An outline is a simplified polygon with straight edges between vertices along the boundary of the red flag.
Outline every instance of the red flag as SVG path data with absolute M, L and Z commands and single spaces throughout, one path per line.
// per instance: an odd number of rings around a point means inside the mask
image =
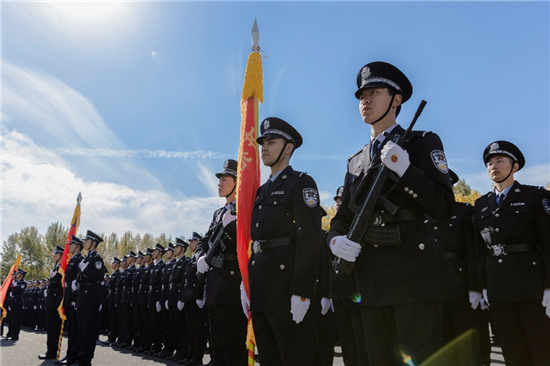
M 259 103 L 263 102 L 263 90 L 262 65 L 259 44 L 259 34 L 256 19 L 252 31 L 253 50 L 249 57 L 245 72 L 241 104 L 241 132 L 238 162 L 237 199 L 237 254 L 243 282 L 246 292 L 250 296 L 249 286 L 248 263 L 250 256 L 250 248 L 251 236 L 250 231 L 252 211 L 256 192 L 260 184 L 259 148 L 256 139 L 258 135 Z M 249 365 L 254 365 L 254 347 L 255 343 L 252 331 L 251 322 L 249 322 L 247 341 L 247 345 L 249 349 Z
M 13 280 L 12 275 L 15 271 L 17 271 L 19 266 L 21 262 L 21 254 L 18 255 L 6 278 L 5 282 L 1 285 L 0 290 L 0 306 L 1 310 L 0 325 L 7 314 L 6 310 L 4 306 L 5 299 L 7 295 L 7 292 Z
M 72 236 L 77 234 L 77 232 L 80 222 L 80 215 L 81 211 L 80 209 L 80 205 L 82 198 L 80 191 L 77 198 L 77 202 L 71 223 L 62 257 L 60 261 L 59 273 L 62 275 L 62 280 L 63 294 L 65 290 L 65 281 L 64 279 L 65 275 L 65 271 L 71 256 L 69 252 L 69 243 Z M 63 304 L 63 300 L 58 308 L 58 312 L 62 320 L 66 320 L 65 312 Z

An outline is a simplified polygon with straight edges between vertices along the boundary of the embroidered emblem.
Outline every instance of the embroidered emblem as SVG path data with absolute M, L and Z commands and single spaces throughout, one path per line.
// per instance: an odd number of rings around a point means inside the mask
M 500 149 L 500 147 L 498 143 L 496 142 L 495 142 L 491 144 L 490 149 L 491 151 L 495 151 Z
M 522 191 L 518 188 L 516 188 L 515 191 L 516 193 L 520 193 Z
M 303 190 L 303 196 L 305 204 L 309 207 L 312 208 L 316 206 L 318 202 L 318 191 L 312 188 L 306 188 L 304 189 Z
M 99 269 L 97 270 L 101 269 L 102 265 L 101 261 L 96 261 L 95 264 L 96 269 Z
M 284 194 L 284 191 L 275 191 L 271 192 L 271 195 L 279 195 Z
M 445 174 L 447 174 L 449 170 L 445 154 L 442 150 L 435 150 L 431 152 L 431 157 L 434 164 L 438 170 Z
M 287 179 L 287 175 L 284 175 L 280 178 L 284 179 Z
M 398 160 L 398 156 L 396 155 L 392 155 L 390 159 L 393 163 L 396 163 Z
M 545 211 L 549 216 L 550 214 L 550 201 L 546 198 L 542 200 L 543 207 Z
M 513 202 L 515 203 L 511 203 L 510 206 L 524 206 L 525 204 L 525 202 Z
M 268 119 L 266 119 L 263 124 L 264 131 L 269 129 L 270 125 L 270 123 Z
M 25 284 L 23 284 L 25 283 L 21 284 L 21 288 L 24 289 L 25 288 Z

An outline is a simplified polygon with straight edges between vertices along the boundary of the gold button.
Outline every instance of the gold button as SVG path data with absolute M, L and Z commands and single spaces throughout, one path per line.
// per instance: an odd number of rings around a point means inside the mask
M 255 265 L 255 261 L 252 261 L 252 265 Z
M 538 263 L 534 261 L 533 264 L 534 266 Z
M 498 263 L 502 263 L 502 259 L 500 259 L 499 258 Z
M 419 196 L 416 194 L 417 193 L 413 194 L 413 198 L 417 198 Z
M 439 228 L 436 226 L 435 225 L 434 230 L 437 230 Z
M 277 201 L 275 201 L 274 204 L 275 206 L 277 203 Z
M 462 268 L 459 268 L 459 271 L 462 271 Z
M 499 228 L 497 228 L 496 227 L 495 232 L 499 232 Z
M 408 189 L 410 188 L 406 187 L 403 189 L 407 192 L 410 190 Z
M 419 249 L 422 250 L 426 249 L 425 248 L 425 245 L 422 243 L 419 244 Z
M 285 267 L 282 263 L 280 266 L 281 271 L 282 270 L 286 269 L 285 268 Z
M 233 274 L 236 272 L 232 271 L 230 273 L 231 275 L 235 275 Z
M 259 223 L 255 223 L 257 224 L 254 226 L 258 227 L 259 225 Z
M 262 209 L 262 205 L 259 205 L 259 209 L 261 210 Z
M 452 224 L 449 224 L 450 227 L 452 227 Z
M 499 217 L 499 214 L 497 213 L 496 212 L 495 217 Z
M 373 244 L 374 247 L 377 248 L 380 246 L 377 244 Z
M 409 194 L 412 195 L 413 195 L 414 191 L 413 193 L 413 190 L 409 190 Z

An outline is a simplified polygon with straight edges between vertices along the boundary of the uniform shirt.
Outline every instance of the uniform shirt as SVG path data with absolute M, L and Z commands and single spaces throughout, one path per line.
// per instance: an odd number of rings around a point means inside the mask
M 188 259 L 184 254 L 181 258 L 177 259 L 173 268 L 170 275 L 170 281 L 169 298 L 168 298 L 170 306 L 176 305 L 178 301 L 181 301 L 181 292 L 182 292 L 185 279 L 184 280 L 185 267 Z
M 69 261 L 65 270 L 65 278 L 64 307 L 67 307 L 71 305 L 71 303 L 76 301 L 76 292 L 72 288 L 72 282 L 76 281 L 79 270 L 78 264 L 82 261 L 83 257 L 81 253 L 76 253 L 78 254 L 73 255 Z
M 149 285 L 150 285 L 148 304 L 150 306 L 155 306 L 157 301 L 160 302 L 161 300 L 162 273 L 162 271 L 165 265 L 164 261 L 161 259 L 156 262 L 151 272 Z
M 104 274 L 108 272 L 105 267 L 103 259 L 96 251 L 89 252 L 81 262 L 88 264 L 84 270 L 80 270 L 79 274 L 77 277 L 78 286 L 77 295 L 77 308 L 95 307 L 99 308 L 99 306 L 103 300 L 103 292 L 101 283 L 104 281 Z
M 410 165 L 402 177 L 386 186 L 388 200 L 403 210 L 416 213 L 417 219 L 385 222 L 383 228 L 400 231 L 401 241 L 393 246 L 380 245 L 375 242 L 371 243 L 364 239 L 363 248 L 355 264 L 356 277 L 361 306 L 382 306 L 441 299 L 443 289 L 457 285 L 458 281 L 429 228 L 424 222 L 424 213 L 437 220 L 446 220 L 452 216 L 454 208 L 454 197 L 443 146 L 438 136 L 434 133 L 414 131 L 406 150 L 409 155 Z M 381 165 L 380 153 L 387 140 L 380 146 L 377 154 L 371 160 L 370 153 L 370 143 L 349 159 L 342 198 L 342 205 L 331 222 L 329 234 L 329 243 L 332 238 L 339 235 L 347 235 L 355 215 L 349 206 L 364 177 L 370 179 L 376 175 Z M 384 214 L 385 208 L 379 203 L 372 218 Z M 391 133 L 403 136 L 406 131 L 397 124 Z
M 543 188 L 523 185 L 516 181 L 511 187 L 506 197 L 499 207 L 496 206 L 495 193 L 491 192 L 479 198 L 475 203 L 476 215 L 476 245 L 478 269 L 481 287 L 487 289 L 490 300 L 506 302 L 529 300 L 542 298 L 543 290 L 550 287 L 550 193 Z M 496 245 L 517 245 L 526 244 L 529 250 L 518 252 L 511 252 L 504 255 L 493 255 L 489 249 Z
M 249 261 L 249 274 L 251 311 L 290 311 L 290 296 L 297 295 L 312 299 L 317 278 L 321 247 L 323 240 L 319 197 L 316 184 L 313 178 L 288 166 L 266 188 L 264 184 L 258 188 L 252 214 L 251 227 L 252 241 L 288 238 L 291 245 L 268 249 L 258 253 L 253 253 Z

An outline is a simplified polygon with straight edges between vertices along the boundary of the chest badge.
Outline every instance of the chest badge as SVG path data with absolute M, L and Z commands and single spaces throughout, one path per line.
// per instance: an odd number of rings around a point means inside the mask
M 102 265 L 101 261 L 96 261 L 95 264 L 95 268 L 98 270 L 100 270 L 102 266 Z
M 312 208 L 316 206 L 319 200 L 318 194 L 317 190 L 316 190 L 312 188 L 307 188 L 303 189 L 303 196 L 305 204 L 309 207 Z
M 433 150 L 430 154 L 433 162 L 437 169 L 443 173 L 446 174 L 449 172 L 448 165 L 445 154 L 442 150 Z

